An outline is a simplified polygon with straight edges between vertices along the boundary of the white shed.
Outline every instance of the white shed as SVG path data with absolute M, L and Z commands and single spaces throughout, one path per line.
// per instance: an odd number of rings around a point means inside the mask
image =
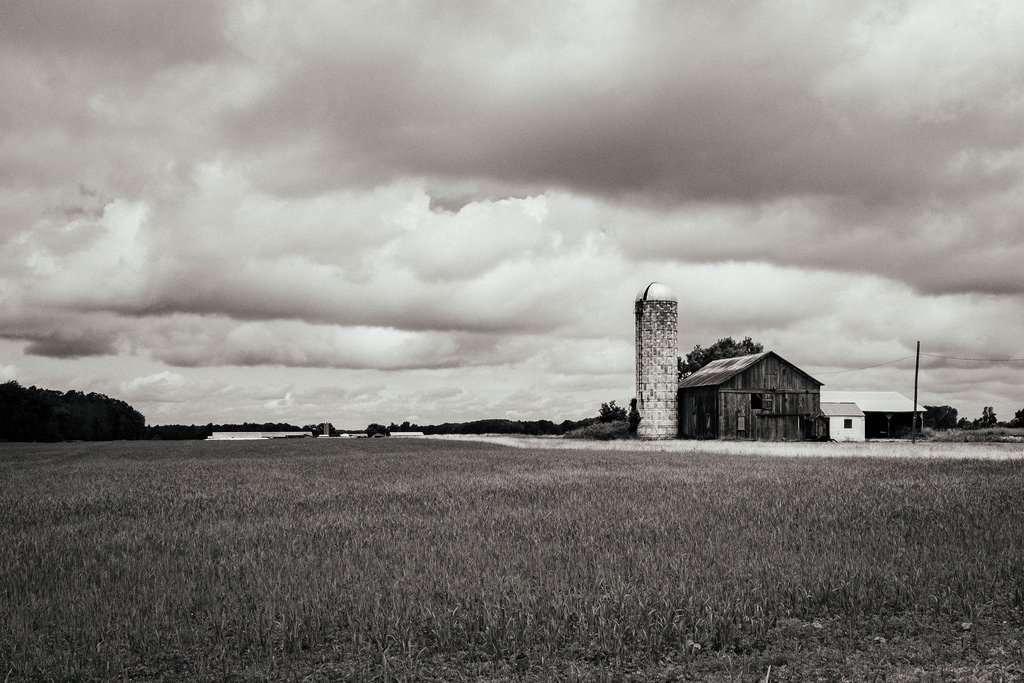
M 864 413 L 864 436 L 868 439 L 909 437 L 915 409 L 915 404 L 913 400 L 897 392 L 877 391 L 870 392 L 850 391 L 821 391 L 820 400 L 822 405 L 829 403 L 852 403 Z M 916 408 L 920 416 L 924 414 L 925 408 L 918 404 Z
M 865 441 L 865 415 L 855 403 L 849 402 L 821 402 L 820 407 L 821 414 L 828 422 L 828 435 L 831 440 L 838 441 Z

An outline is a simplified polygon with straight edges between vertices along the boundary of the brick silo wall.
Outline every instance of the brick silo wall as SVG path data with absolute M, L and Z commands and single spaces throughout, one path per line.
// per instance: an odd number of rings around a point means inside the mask
M 636 331 L 636 386 L 637 408 L 641 417 L 638 429 L 638 437 L 646 439 L 669 439 L 678 437 L 678 422 L 677 405 L 678 305 L 676 301 L 653 300 L 635 301 Z

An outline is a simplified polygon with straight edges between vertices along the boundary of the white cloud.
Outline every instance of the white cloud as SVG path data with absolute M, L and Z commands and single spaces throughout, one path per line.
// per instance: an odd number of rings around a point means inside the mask
M 92 308 L 111 304 L 125 297 L 137 298 L 145 278 L 144 271 L 147 265 L 147 250 L 140 233 L 148 211 L 144 203 L 115 200 L 106 206 L 101 217 L 96 220 L 85 218 L 72 220 L 52 230 L 26 231 L 16 241 L 27 254 L 26 262 L 30 272 L 24 295 L 28 306 L 49 305 Z
M 827 90 L 835 97 L 869 97 L 888 116 L 910 116 L 929 123 L 942 123 L 962 119 L 978 107 L 1023 107 L 1018 84 L 1013 84 L 1020 51 L 1019 37 L 1024 28 L 1024 9 L 1017 3 L 964 3 L 953 0 L 877 5 L 853 24 L 853 58 L 834 71 L 826 85 Z
M 292 392 L 288 391 L 283 398 L 270 400 L 263 406 L 268 410 L 274 412 L 282 412 L 290 409 L 295 405 L 295 400 Z
M 0 361 L 40 383 L 77 380 L 130 397 L 162 420 L 240 421 L 347 410 L 358 421 L 502 416 L 577 417 L 631 391 L 632 297 L 649 280 L 665 281 L 679 294 L 683 351 L 727 335 L 751 335 L 795 362 L 833 371 L 901 358 L 917 340 L 946 355 L 1024 357 L 1024 290 L 1019 265 L 1024 256 L 1024 85 L 1019 72 L 1024 11 L 1010 1 L 981 4 L 943 2 L 809 4 L 547 3 L 436 5 L 200 3 L 186 12 L 143 6 L 113 16 L 103 3 L 87 3 L 67 15 L 44 6 L 17 9 L 0 28 L 0 89 L 20 95 L 8 104 L 0 145 Z M 935 366 L 928 363 L 930 400 L 995 401 L 1004 415 L 1015 400 L 1013 386 L 990 367 Z M 900 383 L 900 368 L 837 376 L 854 383 Z
M 188 386 L 184 377 L 177 373 L 169 371 L 163 371 L 154 374 L 125 381 L 120 384 L 120 392 L 128 401 L 161 402 L 180 402 L 188 400 L 188 393 L 182 391 Z
M 13 379 L 17 379 L 18 373 L 17 367 L 13 365 L 6 365 L 0 364 L 0 381 L 8 381 Z
M 545 196 L 537 196 L 524 199 L 505 199 L 494 202 L 471 202 L 454 215 L 420 211 L 410 218 L 408 228 L 382 251 L 381 257 L 409 267 L 417 278 L 425 282 L 444 281 L 466 281 L 482 275 L 509 261 L 524 261 L 549 256 L 551 252 L 551 235 L 544 224 L 547 213 Z

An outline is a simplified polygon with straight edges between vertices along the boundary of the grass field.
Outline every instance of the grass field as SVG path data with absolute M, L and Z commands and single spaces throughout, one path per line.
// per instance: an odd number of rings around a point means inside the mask
M 147 442 L 0 445 L 0 680 L 476 680 L 957 681 L 1024 680 L 1024 463 L 1018 450 L 972 451 L 1011 459 L 860 457 L 788 457 L 772 444 L 770 458 L 727 450 L 622 450 L 517 448 L 469 441 L 320 439 L 282 442 Z

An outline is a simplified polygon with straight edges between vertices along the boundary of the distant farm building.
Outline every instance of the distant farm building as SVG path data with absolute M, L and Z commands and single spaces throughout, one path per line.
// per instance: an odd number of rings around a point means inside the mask
M 214 432 L 208 438 L 208 440 L 248 440 L 271 439 L 312 437 L 313 433 L 302 431 L 284 431 L 282 432 Z
M 408 438 L 412 438 L 425 437 L 424 432 L 420 431 L 393 431 L 389 433 L 391 437 Z
M 828 439 L 839 441 L 861 441 L 874 438 L 898 438 L 910 434 L 915 410 L 923 414 L 924 408 L 897 392 L 869 392 L 821 391 L 824 384 L 772 351 L 713 361 L 677 383 L 678 329 L 678 301 L 672 290 L 662 283 L 652 282 L 638 293 L 634 299 L 636 370 L 636 408 L 640 417 L 636 435 L 644 439 L 696 438 L 700 439 L 791 440 Z
M 704 439 L 727 438 L 758 440 L 798 440 L 815 438 L 815 417 L 819 415 L 820 396 L 822 383 L 773 352 L 767 352 L 714 361 L 678 382 L 679 437 Z
M 914 401 L 898 392 L 821 391 L 822 413 L 827 405 L 852 404 L 864 414 L 862 439 L 896 438 L 908 435 L 913 424 L 915 407 Z M 925 412 L 923 407 L 918 404 L 916 408 L 921 415 Z M 831 439 L 839 440 L 834 434 L 830 431 Z
M 854 402 L 827 402 L 822 400 L 820 404 L 820 418 L 822 423 L 820 433 L 822 438 L 838 441 L 865 441 L 865 416 L 863 412 Z M 821 392 L 823 396 L 827 392 Z

